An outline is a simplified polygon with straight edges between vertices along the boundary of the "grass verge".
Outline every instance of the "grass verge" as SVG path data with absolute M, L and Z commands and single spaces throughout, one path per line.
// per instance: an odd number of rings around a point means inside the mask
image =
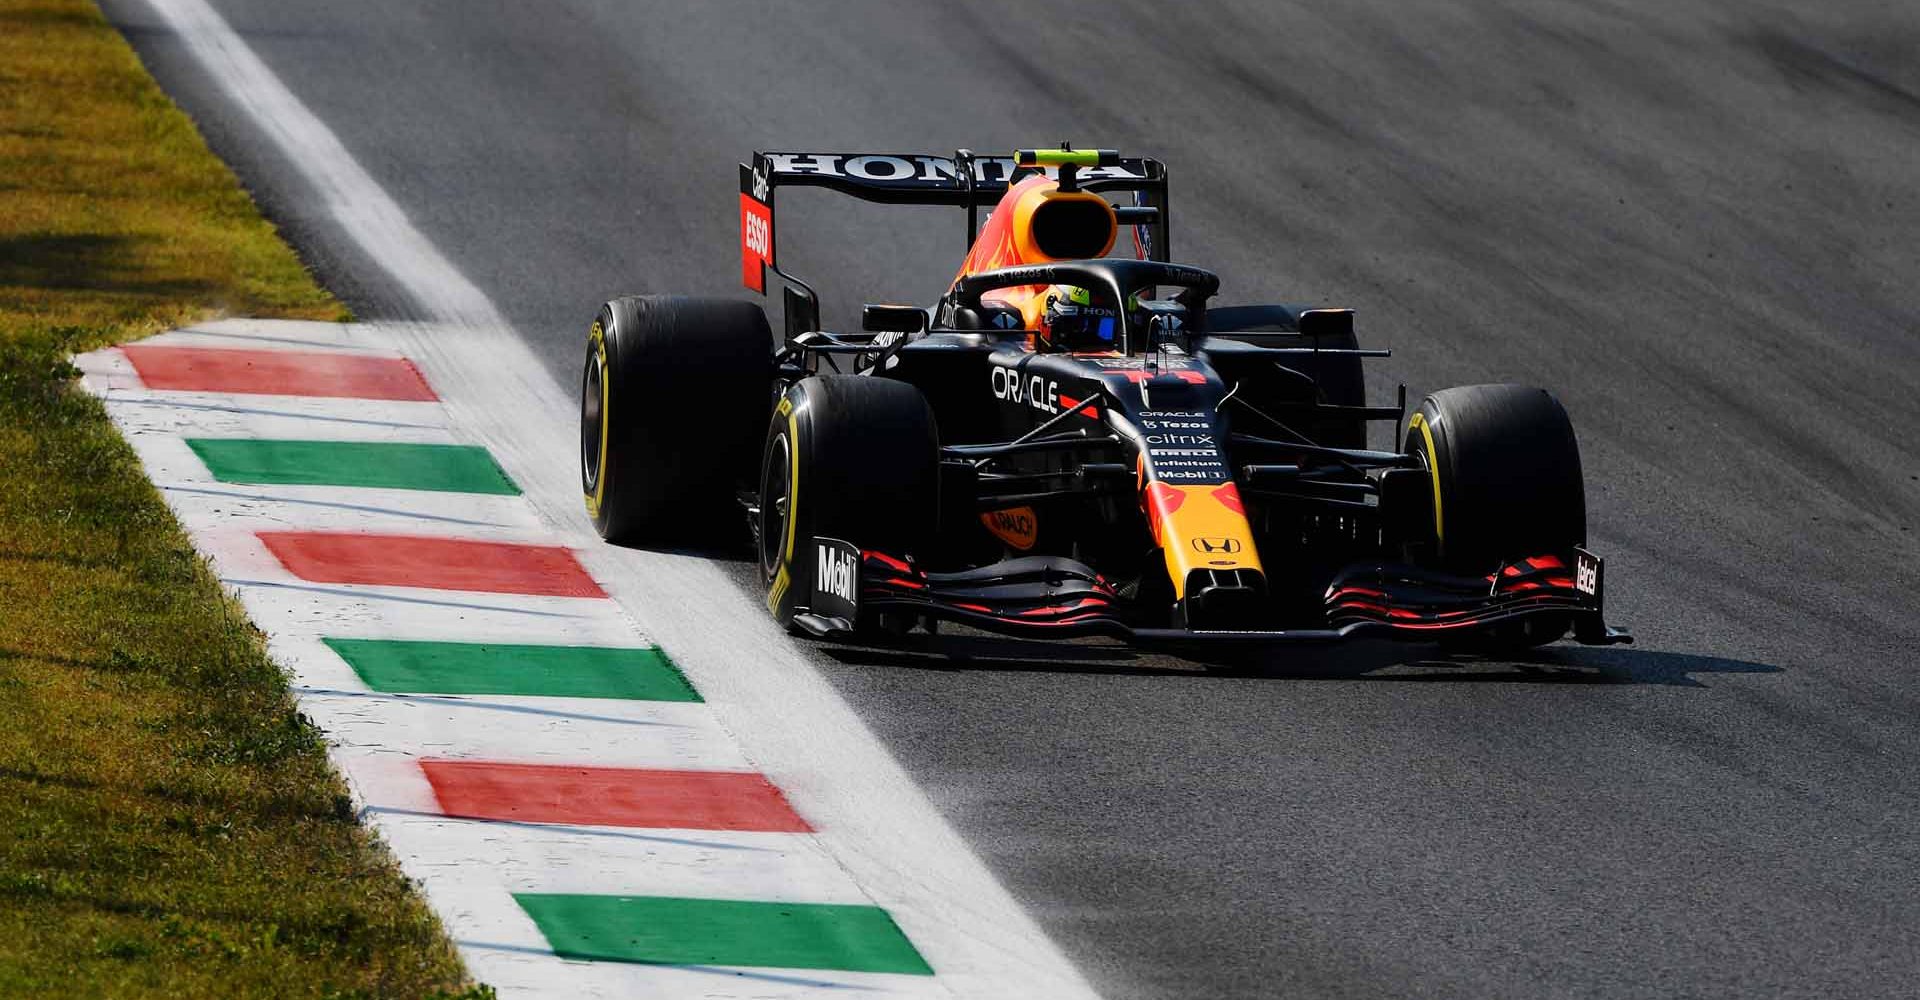
M 89 0 L 0 0 L 0 997 L 329 997 L 491 995 L 465 983 L 455 954 L 430 912 L 353 816 L 344 787 L 328 768 L 319 734 L 296 713 L 282 674 L 266 659 L 260 638 L 210 575 L 96 402 L 73 386 L 66 355 L 221 313 L 340 320 L 345 310 L 323 292 Z

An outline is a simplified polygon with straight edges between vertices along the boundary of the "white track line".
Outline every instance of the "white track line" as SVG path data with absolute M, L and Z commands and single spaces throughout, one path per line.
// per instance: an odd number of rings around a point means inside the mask
M 543 545 L 553 540 L 532 510 L 518 497 L 447 494 L 395 489 L 355 489 L 350 499 L 343 500 L 340 487 L 235 484 L 168 477 L 148 465 L 153 480 L 172 506 L 188 518 L 224 519 L 226 526 L 261 531 L 287 530 L 346 531 Z M 175 448 L 191 461 L 193 454 L 175 439 L 166 445 L 156 442 L 139 448 L 143 463 L 160 454 L 172 459 Z
M 142 347 L 184 347 L 201 349 L 330 353 L 349 353 L 358 355 L 397 358 L 402 356 L 391 340 L 377 327 L 366 324 L 294 320 L 274 321 L 271 333 L 264 333 L 257 322 L 242 319 L 211 321 L 163 333 L 140 341 Z
M 469 822 L 414 811 L 401 814 L 391 821 L 389 835 L 396 843 L 432 851 L 456 870 L 468 866 L 489 871 L 494 881 L 513 892 L 662 895 L 730 899 L 770 899 L 769 895 L 742 893 L 742 886 L 782 884 L 775 901 L 861 905 L 867 902 L 816 838 L 771 833 Z M 645 885 L 635 885 L 630 874 L 638 869 L 648 872 Z
M 752 758 L 820 828 L 835 858 L 876 901 L 887 908 L 937 971 L 939 982 L 959 995 L 1068 998 L 1094 995 L 1087 982 L 997 881 L 821 675 L 715 566 L 698 559 L 594 547 L 586 555 L 589 569 L 682 666 Z M 562 539 L 581 548 L 594 544 L 578 500 L 574 393 L 559 385 L 486 297 L 442 255 L 343 146 L 204 0 L 147 0 L 230 98 L 293 165 L 349 239 L 412 293 L 423 316 L 435 323 L 401 330 L 402 342 L 448 405 L 459 427 L 487 445 Z M 686 996 L 716 985 L 691 975 Z M 493 969 L 491 961 L 467 950 L 478 969 Z
M 627 768 L 750 771 L 754 769 L 704 704 L 614 699 L 417 695 L 371 692 L 358 685 L 343 689 L 302 686 L 298 691 L 301 707 L 344 752 L 391 747 L 403 732 L 411 757 Z

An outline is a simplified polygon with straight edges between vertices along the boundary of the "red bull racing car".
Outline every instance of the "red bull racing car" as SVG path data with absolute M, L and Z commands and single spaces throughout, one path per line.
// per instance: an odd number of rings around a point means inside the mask
M 1365 635 L 1515 648 L 1571 637 L 1589 645 L 1631 641 L 1602 620 L 1603 561 L 1586 550 L 1584 488 L 1576 439 L 1560 402 L 1541 388 L 1488 384 L 1440 390 L 1408 413 L 1404 385 L 1395 406 L 1367 404 L 1361 362 L 1387 353 L 1358 348 L 1349 309 L 1218 305 L 1215 274 L 1171 260 L 1166 167 L 1157 160 L 1065 148 L 1018 151 L 1013 157 L 760 152 L 739 168 L 743 282 L 764 295 L 769 273 L 782 285 L 785 335 L 776 342 L 760 305 L 734 300 L 632 295 L 605 303 L 590 329 L 582 387 L 582 472 L 587 510 L 606 539 L 676 543 L 747 512 L 769 612 L 791 629 L 822 638 L 866 638 L 949 622 L 1026 637 L 1114 636 L 1142 644 L 1325 641 Z M 879 203 L 950 205 L 965 210 L 969 251 L 945 295 L 933 306 L 865 305 L 859 333 L 822 330 L 817 293 L 776 263 L 775 192 L 792 186 L 823 187 Z M 1392 423 L 1398 450 L 1369 449 L 1368 426 Z

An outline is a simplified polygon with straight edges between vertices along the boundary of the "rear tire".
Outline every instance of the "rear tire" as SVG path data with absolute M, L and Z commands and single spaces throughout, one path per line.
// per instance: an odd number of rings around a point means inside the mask
M 1445 571 L 1469 576 L 1494 573 L 1501 564 L 1550 553 L 1570 558 L 1572 548 L 1586 543 L 1583 473 L 1576 438 L 1563 406 L 1545 389 L 1500 384 L 1449 388 L 1428 396 L 1410 422 L 1405 451 L 1423 458 L 1434 483 L 1434 520 L 1430 564 Z M 1517 649 L 1560 639 L 1570 623 L 1550 618 L 1531 618 L 1472 643 L 1478 648 Z
M 751 481 L 758 438 L 769 408 L 772 383 L 772 338 L 763 310 L 749 302 L 669 296 L 630 296 L 605 303 L 590 329 L 582 384 L 581 461 L 584 500 L 597 531 L 609 541 L 690 541 L 687 529 L 724 529 L 726 512 L 734 511 L 735 491 Z
M 918 389 L 907 383 L 871 376 L 826 375 L 803 379 L 789 388 L 776 408 L 768 428 L 761 466 L 759 563 L 768 588 L 767 609 L 784 625 L 811 599 L 814 572 L 813 537 L 835 538 L 897 557 L 925 558 L 933 543 L 939 519 L 938 438 L 933 412 Z

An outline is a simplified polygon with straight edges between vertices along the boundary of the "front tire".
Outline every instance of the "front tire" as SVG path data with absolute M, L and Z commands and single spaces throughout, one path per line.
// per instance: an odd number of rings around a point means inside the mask
M 1424 459 L 1432 482 L 1434 522 L 1424 561 L 1447 572 L 1474 576 L 1496 572 L 1502 564 L 1550 553 L 1566 558 L 1586 540 L 1583 472 L 1576 438 L 1565 410 L 1554 396 L 1542 389 L 1508 384 L 1453 387 L 1428 396 L 1410 421 L 1404 450 Z M 1529 618 L 1476 644 L 1484 648 L 1513 649 L 1545 644 L 1561 637 L 1570 623 L 1562 618 Z
M 688 541 L 688 526 L 719 527 L 719 513 L 734 509 L 734 491 L 751 480 L 755 448 L 772 398 L 772 337 L 763 311 L 751 302 L 671 296 L 629 296 L 606 302 L 590 328 L 582 380 L 581 461 L 584 501 L 597 531 L 609 541 Z
M 896 557 L 926 557 L 939 522 L 938 437 L 933 413 L 918 388 L 903 382 L 871 376 L 826 375 L 803 379 L 790 387 L 777 405 L 767 432 L 761 467 L 759 554 L 769 610 L 784 625 L 811 599 L 814 572 L 813 537 L 831 537 Z

